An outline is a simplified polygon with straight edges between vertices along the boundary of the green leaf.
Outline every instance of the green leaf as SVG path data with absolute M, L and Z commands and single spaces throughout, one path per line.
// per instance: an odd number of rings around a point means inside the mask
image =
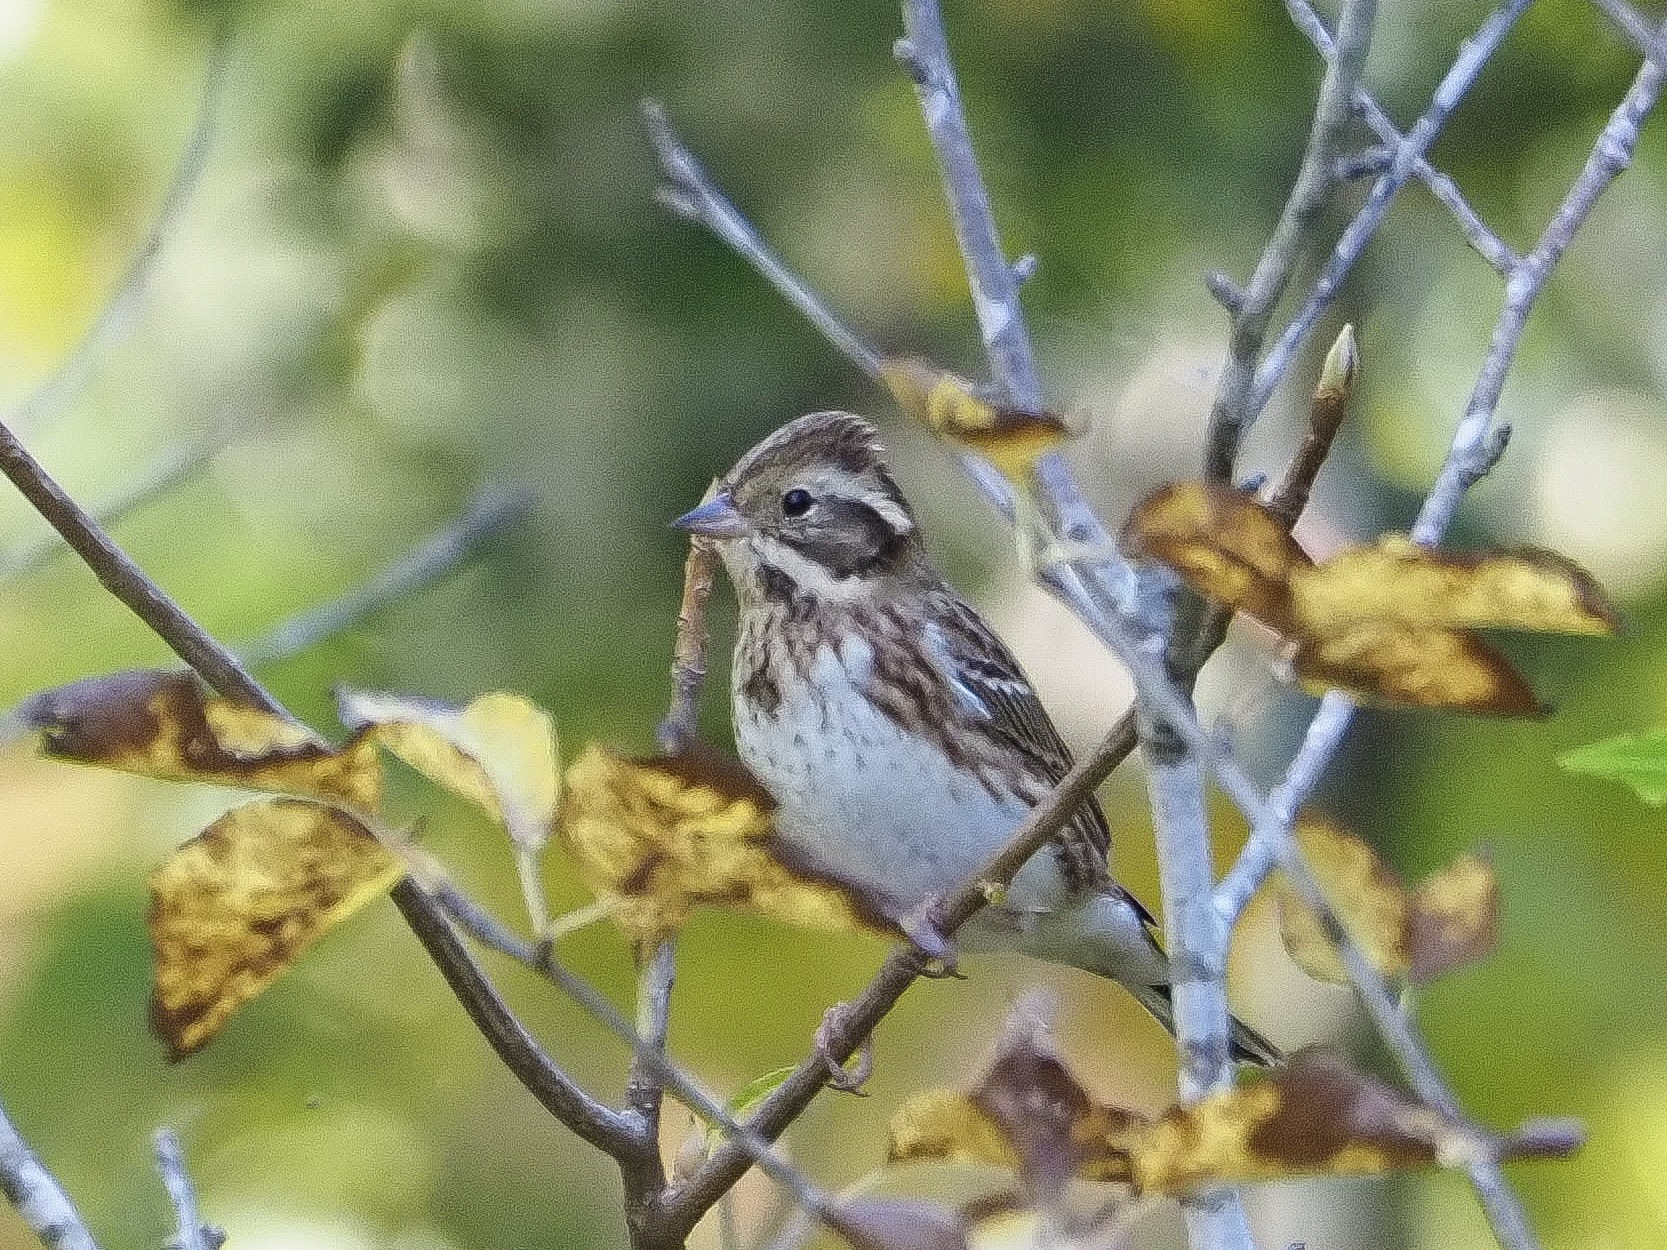
M 1667 804 L 1667 730 L 1659 730 L 1640 736 L 1626 735 L 1586 745 L 1566 753 L 1557 762 L 1568 770 L 1624 783 L 1632 788 L 1645 802 L 1655 805 Z
M 733 1120 L 745 1121 L 751 1112 L 792 1075 L 797 1070 L 793 1065 L 772 1070 L 745 1083 L 728 1101 L 725 1108 Z M 707 1153 L 716 1149 L 723 1139 L 723 1132 L 715 1125 L 710 1125 L 707 1134 Z

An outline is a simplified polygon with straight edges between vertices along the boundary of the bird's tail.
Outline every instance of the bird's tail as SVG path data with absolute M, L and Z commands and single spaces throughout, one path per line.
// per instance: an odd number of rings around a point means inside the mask
M 1236 1017 L 1230 1017 L 1229 1049 L 1230 1057 L 1236 1062 L 1270 1066 L 1278 1065 L 1284 1061 L 1284 1056 L 1276 1046 L 1254 1029 Z M 1173 1012 L 1172 987 L 1166 983 L 1143 986 L 1133 985 L 1127 986 L 1135 998 L 1173 1035 L 1175 1031 Z

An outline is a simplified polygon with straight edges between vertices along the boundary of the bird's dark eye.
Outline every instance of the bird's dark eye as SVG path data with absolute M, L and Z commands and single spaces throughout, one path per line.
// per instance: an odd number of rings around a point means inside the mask
M 788 491 L 783 495 L 781 505 L 784 515 L 791 517 L 801 516 L 807 512 L 813 503 L 812 494 L 803 488 L 795 488 Z

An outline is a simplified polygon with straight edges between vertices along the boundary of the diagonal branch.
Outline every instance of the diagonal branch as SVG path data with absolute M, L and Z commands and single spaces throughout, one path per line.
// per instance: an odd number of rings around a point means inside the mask
M 134 511 L 163 495 L 206 464 L 225 446 L 226 440 L 218 435 L 197 442 L 171 448 L 143 469 L 137 478 L 129 483 L 116 495 L 96 507 L 97 520 L 108 530 Z M 37 540 L 19 544 L 0 555 L 0 578 L 16 576 L 29 571 L 64 549 L 60 539 L 46 534 Z
M 1335 48 L 1320 86 L 1307 146 L 1287 201 L 1249 281 L 1232 308 L 1228 354 L 1211 407 L 1204 471 L 1211 480 L 1230 481 L 1240 443 L 1260 408 L 1252 402 L 1259 356 L 1272 314 L 1308 245 L 1315 222 L 1335 189 L 1334 166 L 1364 67 L 1376 16 L 1376 0 L 1350 0 L 1343 9 Z
M 263 667 L 294 656 L 346 632 L 385 607 L 442 578 L 470 559 L 484 542 L 524 518 L 535 502 L 529 491 L 504 492 L 489 488 L 476 495 L 462 515 L 362 584 L 333 600 L 305 611 L 277 625 L 262 636 L 238 647 L 237 654 L 250 666 Z
M 913 949 L 894 952 L 862 993 L 844 1011 L 829 1017 L 820 1050 L 805 1058 L 762 1104 L 747 1123 L 764 1140 L 773 1141 L 804 1111 L 828 1082 L 832 1065 L 846 1062 L 922 973 L 924 961 Z M 1125 715 L 1091 754 L 1080 760 L 1030 814 L 986 867 L 945 901 L 936 915 L 938 931 L 949 937 L 989 901 L 989 884 L 1007 882 L 1076 812 L 1104 777 L 1135 748 L 1134 717 Z M 718 1150 L 692 1176 L 668 1193 L 660 1216 L 667 1237 L 683 1236 L 741 1178 L 753 1161 L 745 1149 L 733 1140 Z
M 1499 273 L 1507 273 L 1517 260 L 1515 253 L 1483 220 L 1465 198 L 1452 177 L 1434 167 L 1421 155 L 1412 163 L 1412 172 L 1453 215 L 1471 246 Z M 1352 102 L 1366 123 L 1386 146 L 1383 156 L 1385 165 L 1405 138 L 1382 107 L 1367 91 L 1357 86 Z M 1294 22 L 1327 60 L 1334 58 L 1336 44 L 1323 22 L 1307 0 L 1286 0 L 1286 6 Z M 1383 167 L 1371 170 L 1374 176 L 1383 172 Z
M 167 596 L 46 473 L 5 427 L 0 424 L 0 469 L 84 560 L 104 584 L 218 693 L 280 716 L 294 718 L 231 654 Z M 591 1098 L 538 1052 L 525 1031 L 503 1005 L 448 927 L 444 917 L 409 876 L 394 886 L 392 897 L 478 1028 L 533 1093 L 558 1119 L 623 1163 L 657 1146 L 619 1128 L 615 1113 Z
M 1010 406 L 1034 412 L 1043 408 L 1042 390 L 1019 296 L 1019 281 L 1002 248 L 964 114 L 938 0 L 902 0 L 905 36 L 894 45 L 894 55 L 914 82 L 931 145 L 936 156 L 960 250 L 966 267 L 972 301 L 999 398 Z
M 412 877 L 407 876 L 393 888 L 392 899 L 461 1004 L 507 1068 L 555 1118 L 582 1138 L 622 1162 L 639 1154 L 649 1141 L 640 1118 L 605 1107 L 587 1094 L 549 1058 L 511 1012 L 459 938 L 444 912 Z
M 1408 180 L 1453 111 L 1532 0 L 1508 0 L 1490 13 L 1474 35 L 1464 44 L 1436 90 L 1428 107 L 1394 149 L 1389 168 L 1374 182 L 1364 204 L 1343 231 L 1298 313 L 1292 318 L 1259 363 L 1246 406 L 1246 426 L 1262 411 L 1304 340 L 1332 304 L 1352 266 L 1379 229 L 1395 196 Z

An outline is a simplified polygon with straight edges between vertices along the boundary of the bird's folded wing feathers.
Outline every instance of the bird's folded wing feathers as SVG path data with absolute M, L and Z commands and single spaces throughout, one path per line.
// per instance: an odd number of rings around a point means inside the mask
M 926 649 L 966 711 L 980 718 L 988 732 L 999 738 L 1023 758 L 1041 790 L 1053 787 L 1066 775 L 1073 763 L 1071 754 L 1015 658 L 976 613 L 959 599 L 951 599 L 940 613 L 930 613 Z M 1096 799 L 1087 799 L 1059 836 L 1063 865 L 1073 888 L 1104 886 L 1109 880 L 1110 829 Z M 1135 907 L 1146 917 L 1145 909 L 1131 898 Z

